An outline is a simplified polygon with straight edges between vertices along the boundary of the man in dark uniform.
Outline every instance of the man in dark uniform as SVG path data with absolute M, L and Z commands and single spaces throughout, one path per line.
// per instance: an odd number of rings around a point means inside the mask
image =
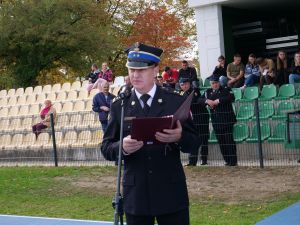
M 216 134 L 216 137 L 220 146 L 221 152 L 225 161 L 225 165 L 230 166 L 236 166 L 237 164 L 236 145 L 233 136 L 233 127 L 236 122 L 236 117 L 233 110 L 232 103 L 235 99 L 233 94 L 230 88 L 220 86 L 219 79 L 217 76 L 213 76 L 210 78 L 211 88 L 207 89 L 204 94 L 205 98 L 199 101 L 205 102 L 208 106 L 211 114 L 212 124 Z
M 194 148 L 199 147 L 195 144 L 198 138 L 191 119 L 186 120 L 182 125 L 178 120 L 175 129 L 164 129 L 163 132 L 157 132 L 155 137 L 162 144 L 152 144 L 144 143 L 131 138 L 130 131 L 130 125 L 124 124 L 123 152 L 124 168 L 123 185 L 124 209 L 126 216 L 127 225 L 153 225 L 156 217 L 158 224 L 189 225 L 189 205 L 185 174 L 180 159 L 180 151 L 190 151 Z M 159 69 L 158 64 L 160 60 L 160 55 L 164 50 L 142 44 L 137 43 L 127 50 L 128 58 L 127 64 L 130 80 L 134 88 L 131 93 L 130 97 L 124 100 L 124 107 L 125 120 L 131 117 L 158 117 L 172 115 L 179 107 L 184 102 L 185 98 L 173 92 L 170 92 L 154 84 L 156 75 Z M 118 154 L 120 123 L 121 100 L 116 99 L 112 105 L 109 124 L 104 136 L 101 150 L 104 157 L 109 160 L 115 160 Z
M 209 114 L 206 107 L 205 101 L 199 101 L 205 97 L 200 95 L 200 93 L 199 88 L 195 87 L 194 88 L 192 87 L 190 79 L 186 78 L 182 78 L 179 80 L 179 84 L 181 89 L 181 94 L 185 96 L 189 96 L 192 91 L 194 90 L 194 96 L 192 101 L 191 110 L 193 117 L 193 121 L 194 123 L 199 136 L 199 138 L 201 145 L 201 165 L 207 165 L 208 148 L 209 130 Z M 198 157 L 199 149 L 195 149 L 195 152 L 191 152 L 189 155 L 189 163 L 185 166 L 196 166 L 198 159 Z

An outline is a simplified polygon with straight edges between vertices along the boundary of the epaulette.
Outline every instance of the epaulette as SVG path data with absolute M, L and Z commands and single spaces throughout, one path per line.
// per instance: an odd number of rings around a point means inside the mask
M 117 102 L 117 101 L 121 100 L 120 96 L 118 96 L 114 98 L 112 102 L 113 103 Z
M 186 93 L 183 91 L 179 90 L 175 90 L 171 93 L 182 96 Z

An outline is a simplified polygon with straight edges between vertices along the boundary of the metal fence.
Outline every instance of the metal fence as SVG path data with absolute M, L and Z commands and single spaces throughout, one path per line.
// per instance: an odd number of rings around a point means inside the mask
M 56 166 L 76 166 L 85 165 L 89 166 L 100 165 L 113 165 L 116 163 L 106 161 L 101 154 L 100 148 L 103 135 L 101 125 L 98 119 L 98 115 L 90 111 L 83 111 L 74 113 L 59 113 L 57 116 L 57 122 L 53 127 L 45 129 L 37 138 L 33 132 L 31 126 L 39 121 L 39 116 L 10 117 L 0 118 L 0 166 L 6 166 L 25 165 L 30 166 L 35 165 Z M 299 112 L 294 112 L 295 109 L 299 109 L 299 104 L 298 100 L 282 100 L 262 101 L 257 100 L 253 101 L 237 101 L 233 105 L 237 119 L 232 132 L 234 143 L 223 145 L 235 145 L 237 153 L 237 162 L 239 166 L 292 166 L 299 165 L 297 161 L 300 157 L 300 119 Z M 216 133 L 210 120 L 208 124 L 209 129 L 208 133 L 198 138 L 208 137 L 208 145 L 203 144 L 199 150 L 199 155 L 193 156 L 199 158 L 197 166 L 201 164 L 201 148 L 208 147 L 208 166 L 224 166 L 224 157 L 221 153 Z M 182 153 L 182 163 L 186 165 L 189 161 L 189 155 Z M 207 124 L 200 121 L 195 126 Z M 195 111 L 193 117 L 198 116 Z M 224 120 L 224 125 L 228 122 Z

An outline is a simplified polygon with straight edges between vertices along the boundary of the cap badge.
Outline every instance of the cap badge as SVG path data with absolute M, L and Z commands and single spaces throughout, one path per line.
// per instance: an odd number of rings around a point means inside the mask
M 163 102 L 162 99 L 158 99 L 158 103 L 162 104 L 161 103 Z
M 140 51 L 139 46 L 140 45 L 139 42 L 136 42 L 134 45 L 134 51 Z

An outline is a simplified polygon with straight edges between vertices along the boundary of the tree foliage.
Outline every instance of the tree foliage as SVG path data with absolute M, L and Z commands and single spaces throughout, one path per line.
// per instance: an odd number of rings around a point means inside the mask
M 16 85 L 28 86 L 36 84 L 38 75 L 63 66 L 72 68 L 75 72 L 80 73 L 92 62 L 105 60 L 115 47 L 115 40 L 110 38 L 109 34 L 110 30 L 105 22 L 106 14 L 105 10 L 94 1 L 86 0 L 19 0 L 5 2 L 1 5 L 0 12 L 0 55 L 2 67 L 10 71 L 16 81 Z

